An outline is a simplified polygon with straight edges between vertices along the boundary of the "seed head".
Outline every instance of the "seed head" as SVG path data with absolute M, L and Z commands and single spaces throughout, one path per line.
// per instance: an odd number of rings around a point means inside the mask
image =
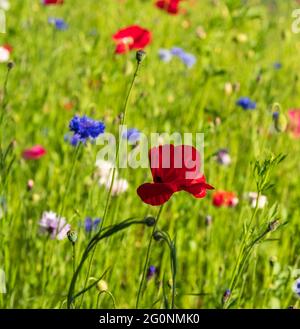
M 160 232 L 159 231 L 155 231 L 153 234 L 153 236 L 154 240 L 159 241 L 162 239 L 162 236 Z
M 78 236 L 76 231 L 71 230 L 67 232 L 67 236 L 70 242 L 72 242 L 74 245 L 76 241 L 78 237 Z
M 145 222 L 147 226 L 152 227 L 150 226 L 154 226 L 155 222 L 155 218 L 151 216 L 149 216 L 145 218 Z
M 7 63 L 7 67 L 9 71 L 10 70 L 14 67 L 14 62 L 10 61 Z
M 146 56 L 146 52 L 142 50 L 138 50 L 136 53 L 136 59 L 139 65 L 142 61 L 143 61 Z

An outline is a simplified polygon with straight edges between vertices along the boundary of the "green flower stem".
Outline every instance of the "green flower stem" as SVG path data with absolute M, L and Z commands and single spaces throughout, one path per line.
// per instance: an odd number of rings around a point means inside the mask
M 246 245 L 247 241 L 248 240 L 251 233 L 251 227 L 253 220 L 255 217 L 257 213 L 258 209 L 258 203 L 260 195 L 260 193 L 257 193 L 256 204 L 250 220 L 249 223 L 246 228 L 246 233 L 245 231 L 244 235 L 239 253 L 233 272 L 230 284 L 228 289 L 232 292 L 235 287 L 240 271 L 241 260 L 245 252 Z
M 116 154 L 116 158 L 115 165 L 112 172 L 112 176 L 108 193 L 106 200 L 106 202 L 104 212 L 100 226 L 99 230 L 98 235 L 100 234 L 107 217 L 111 201 L 113 184 L 114 184 L 116 173 L 116 167 L 118 163 L 119 159 L 119 153 L 120 141 L 118 137 L 117 141 Z M 121 128 L 122 126 L 121 135 L 122 137 L 123 127 L 125 121 L 128 105 L 129 100 L 140 66 L 140 62 L 137 62 L 136 70 L 135 70 L 129 89 L 125 100 L 124 107 L 122 113 Z M 85 280 L 85 285 L 83 286 L 86 286 L 91 269 L 92 264 L 96 250 L 96 244 L 95 247 L 93 251 L 92 252 L 89 263 L 88 269 Z M 84 295 L 82 295 L 80 306 L 82 302 Z
M 132 219 L 128 219 L 116 225 L 110 226 L 103 229 L 101 233 L 94 236 L 89 243 L 83 253 L 80 261 L 76 269 L 71 281 L 69 288 L 67 300 L 67 308 L 71 308 L 72 303 L 74 302 L 75 296 L 80 296 L 74 294 L 75 287 L 78 277 L 83 266 L 90 253 L 100 241 L 111 236 L 112 235 L 125 229 L 132 225 L 136 225 L 141 224 L 147 225 L 147 222 L 144 220 Z M 79 295 L 83 295 L 87 290 L 85 286 L 81 294 Z
M 163 206 L 165 205 L 161 205 L 158 212 L 156 219 L 151 235 L 148 245 L 143 271 L 141 280 L 139 286 L 138 294 L 137 295 L 136 306 L 137 310 L 139 306 L 139 303 L 143 287 L 148 266 L 150 254 L 153 238 L 153 234 L 155 231 L 162 212 L 163 210 Z

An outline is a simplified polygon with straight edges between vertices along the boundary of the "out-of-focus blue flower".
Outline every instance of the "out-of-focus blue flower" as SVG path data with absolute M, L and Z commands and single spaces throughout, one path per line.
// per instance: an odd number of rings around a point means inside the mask
M 300 297 L 300 278 L 298 278 L 295 282 L 293 286 L 293 290 L 298 297 Z
M 196 58 L 193 54 L 187 53 L 185 53 L 179 56 L 185 65 L 189 68 L 191 68 L 196 62 Z
M 74 134 L 74 135 L 70 137 L 70 144 L 73 146 L 77 146 L 81 141 L 80 135 L 78 134 Z M 84 140 L 83 142 L 85 142 Z
M 86 232 L 88 233 L 94 230 L 97 230 L 98 226 L 101 221 L 101 219 L 99 218 L 94 219 L 96 220 L 91 219 L 93 218 L 87 217 L 84 222 L 84 227 Z
M 4 196 L 0 196 L 0 219 L 2 218 L 7 211 L 7 202 L 5 197 Z
M 182 48 L 178 47 L 174 47 L 170 49 L 172 50 L 164 49 L 160 49 L 158 54 L 159 54 L 160 59 L 165 62 L 170 62 L 173 57 L 177 57 L 180 58 L 183 63 L 189 68 L 191 68 L 196 62 L 196 58 L 193 54 L 185 52 Z
M 62 31 L 67 29 L 68 27 L 68 25 L 63 19 L 59 18 L 55 18 L 52 17 L 48 18 L 48 23 L 52 25 L 54 25 L 57 30 L 61 30 Z
M 274 62 L 273 65 L 274 69 L 278 70 L 282 68 L 282 63 L 278 62 Z
M 88 33 L 88 35 L 93 36 L 98 36 L 98 34 L 99 34 L 97 29 L 96 28 L 92 28 Z
M 171 52 L 171 54 L 175 56 L 179 56 L 179 57 L 185 54 L 185 52 L 182 48 L 178 47 L 173 47 L 170 52 Z
M 149 280 L 155 275 L 157 270 L 156 270 L 155 266 L 151 265 L 148 269 L 147 276 L 147 280 Z
M 245 110 L 252 110 L 256 108 L 256 103 L 249 98 L 247 97 L 242 97 L 237 100 L 236 105 L 237 105 L 241 107 Z
M 216 161 L 220 164 L 226 166 L 230 165 L 231 163 L 231 158 L 228 150 L 226 149 L 221 149 L 217 151 L 216 156 Z
M 125 131 L 124 130 L 123 136 L 122 134 L 123 139 L 127 139 L 130 143 L 134 144 L 139 141 L 140 137 L 140 131 L 138 129 L 134 128 L 131 128 Z
M 71 120 L 69 126 L 70 130 L 75 133 L 74 134 L 70 140 L 70 143 L 75 146 L 80 142 L 85 143 L 88 139 L 93 140 L 103 133 L 105 129 L 105 126 L 103 122 L 94 120 L 86 116 L 78 117 L 80 116 L 74 116 Z
M 164 62 L 170 62 L 173 56 L 170 50 L 164 49 L 159 49 L 158 55 L 160 59 Z
M 231 297 L 231 293 L 230 289 L 226 289 L 226 290 L 223 295 L 223 303 L 226 303 L 229 299 Z

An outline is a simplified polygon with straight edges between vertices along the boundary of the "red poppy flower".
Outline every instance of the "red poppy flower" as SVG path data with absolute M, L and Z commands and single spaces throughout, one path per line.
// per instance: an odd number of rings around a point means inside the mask
M 43 0 L 43 4 L 46 5 L 50 5 L 63 4 L 64 0 Z
M 164 10 L 169 13 L 169 14 L 174 15 L 178 14 L 180 11 L 179 4 L 180 6 L 180 1 L 183 1 L 181 0 L 157 0 L 155 4 L 158 8 Z
M 7 44 L 6 44 L 1 47 L 5 48 L 10 54 L 13 50 L 13 47 L 11 45 Z
M 289 120 L 289 124 L 288 128 L 292 133 L 295 138 L 300 138 L 300 109 L 293 109 L 288 111 Z
M 234 192 L 222 191 L 216 191 L 213 195 L 213 205 L 217 207 L 225 206 L 226 207 L 235 207 L 238 203 L 239 201 L 235 193 Z
M 66 101 L 63 105 L 64 109 L 68 111 L 71 111 L 74 107 L 74 105 L 72 101 Z
M 24 159 L 29 160 L 36 160 L 42 157 L 46 154 L 46 150 L 41 146 L 40 145 L 36 145 L 32 147 L 23 151 L 22 155 Z
M 113 39 L 116 43 L 116 48 L 115 53 L 119 54 L 124 53 L 130 50 L 135 49 L 142 49 L 148 45 L 151 41 L 152 36 L 151 32 L 136 25 L 133 25 L 120 30 L 116 33 L 113 35 Z
M 205 197 L 207 189 L 213 189 L 213 187 L 207 184 L 204 175 L 200 173 L 200 156 L 198 152 L 194 147 L 185 145 L 176 146 L 172 145 L 161 145 L 158 147 L 152 148 L 149 152 L 149 158 L 152 176 L 153 178 L 153 183 L 146 183 L 141 185 L 137 190 L 137 194 L 139 195 L 143 202 L 155 206 L 161 205 L 170 199 L 174 192 L 185 191 L 192 194 L 195 198 L 201 198 Z

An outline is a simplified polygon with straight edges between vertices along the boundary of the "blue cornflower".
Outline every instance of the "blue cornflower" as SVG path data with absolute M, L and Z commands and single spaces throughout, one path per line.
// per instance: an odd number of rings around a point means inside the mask
M 125 131 L 124 130 L 123 136 L 122 134 L 123 139 L 127 139 L 131 144 L 134 144 L 139 141 L 140 137 L 140 131 L 138 129 L 134 128 L 131 128 Z
M 189 68 L 191 68 L 196 62 L 196 58 L 193 54 L 187 53 L 183 53 L 185 54 L 179 55 L 179 56 L 185 65 Z
M 245 110 L 252 110 L 256 108 L 256 103 L 249 98 L 247 97 L 241 97 L 237 100 L 236 105 L 237 105 L 241 107 Z
M 278 62 L 274 62 L 273 65 L 274 69 L 278 70 L 282 68 L 282 63 Z
M 179 57 L 185 54 L 185 52 L 182 48 L 178 47 L 173 47 L 170 52 L 171 52 L 171 54 L 175 56 L 179 56 Z
M 84 116 L 80 117 L 76 115 L 71 120 L 69 126 L 70 130 L 75 133 L 74 134 L 70 141 L 72 145 L 76 145 L 81 142 L 84 143 L 89 139 L 92 140 L 96 138 L 105 131 L 105 126 L 103 122 L 94 120 L 86 116 Z
M 160 59 L 164 62 L 170 62 L 173 56 L 170 50 L 164 49 L 159 49 L 158 55 Z
M 148 269 L 147 276 L 146 275 L 147 279 L 148 280 L 149 280 L 155 275 L 157 270 L 156 270 L 155 266 L 151 265 Z
M 55 18 L 51 17 L 49 18 L 48 19 L 48 23 L 54 25 L 57 30 L 61 30 L 62 31 L 67 29 L 68 27 L 67 23 L 62 19 L 60 18 Z
M 88 233 L 94 230 L 97 230 L 97 228 L 99 224 L 101 221 L 101 219 L 97 218 L 95 220 L 91 219 L 93 218 L 87 217 L 84 222 L 85 231 Z
M 295 282 L 293 286 L 293 290 L 298 297 L 300 297 L 300 278 L 298 278 Z
M 176 56 L 180 58 L 185 65 L 189 68 L 191 68 L 196 62 L 196 57 L 192 54 L 186 52 L 181 48 L 177 47 L 173 47 L 170 52 L 173 56 Z

